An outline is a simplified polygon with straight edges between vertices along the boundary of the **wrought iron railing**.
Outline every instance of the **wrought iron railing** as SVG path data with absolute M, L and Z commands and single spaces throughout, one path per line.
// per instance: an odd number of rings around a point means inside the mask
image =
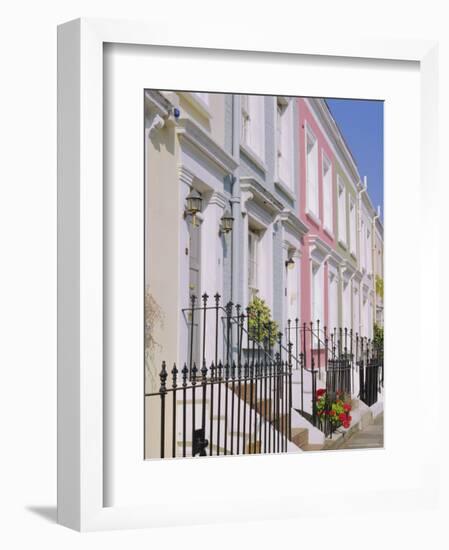
M 208 294 L 203 294 L 200 301 L 191 295 L 190 307 L 182 310 L 187 323 L 189 344 L 186 361 L 180 373 L 175 365 L 169 375 L 164 362 L 160 375 L 161 383 L 159 391 L 146 394 L 147 399 L 160 404 L 152 409 L 152 420 L 159 415 L 160 436 L 159 449 L 152 453 L 161 456 L 194 456 L 264 452 L 284 452 L 291 438 L 292 392 L 294 386 L 299 393 L 295 398 L 295 410 L 331 438 L 336 425 L 329 422 L 326 414 L 317 414 L 317 389 L 324 389 L 330 397 L 337 394 L 347 401 L 357 397 L 370 406 L 376 402 L 383 387 L 383 352 L 374 341 L 346 328 L 336 328 L 329 330 L 318 321 L 306 323 L 298 320 L 288 320 L 283 332 L 276 332 L 272 321 L 262 322 L 260 314 L 232 302 L 222 305 L 218 292 L 211 303 Z M 292 374 L 296 381 L 292 387 Z
M 169 374 L 164 361 L 160 373 L 160 386 L 159 391 L 145 394 L 153 411 L 152 424 L 153 433 L 160 432 L 150 457 L 173 457 L 252 454 L 286 452 L 291 435 L 291 366 L 276 355 L 275 360 L 242 364 L 212 363 L 208 369 L 205 365 L 199 371 L 194 363 L 189 376 L 189 368 L 185 363 L 180 373 L 175 364 Z

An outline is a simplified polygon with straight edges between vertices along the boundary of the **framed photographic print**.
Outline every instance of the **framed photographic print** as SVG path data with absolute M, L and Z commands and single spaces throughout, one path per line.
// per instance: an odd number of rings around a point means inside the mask
M 383 102 L 358 100 L 176 91 L 145 90 L 145 239 L 145 458 L 166 458 L 296 452 L 344 448 L 383 447 L 383 228 L 380 203 L 375 210 L 370 193 L 380 202 L 383 196 Z M 367 189 L 367 177 L 361 177 L 356 159 L 373 173 L 373 184 Z
M 437 262 L 428 249 L 435 228 L 430 222 L 436 196 L 428 191 L 435 178 L 436 115 L 434 80 L 439 69 L 434 43 L 371 41 L 349 45 L 335 41 L 260 42 L 193 40 L 186 34 L 169 35 L 144 23 L 80 20 L 61 25 L 58 32 L 59 174 L 58 522 L 76 529 L 87 530 L 297 517 L 331 513 L 320 505 L 338 494 L 346 515 L 358 510 L 361 500 L 365 511 L 420 508 L 422 501 L 436 502 L 438 481 L 429 473 L 438 461 L 433 440 L 437 402 L 433 402 L 410 422 L 405 422 L 401 396 L 418 394 L 424 377 L 439 375 L 431 325 L 415 321 L 432 315 L 436 303 L 425 298 Z M 423 229 L 417 238 L 404 238 L 404 226 L 419 213 Z M 410 452 L 410 443 L 419 429 L 426 430 L 429 443 Z M 406 315 L 412 298 L 415 316 Z

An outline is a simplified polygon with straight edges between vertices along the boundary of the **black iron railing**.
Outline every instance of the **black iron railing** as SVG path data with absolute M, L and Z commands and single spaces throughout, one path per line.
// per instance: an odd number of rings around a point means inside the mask
M 182 310 L 188 326 L 188 341 L 187 360 L 180 373 L 176 366 L 168 373 L 164 362 L 160 375 L 160 391 L 146 394 L 146 398 L 152 403 L 151 421 L 159 425 L 160 439 L 152 455 L 164 457 L 240 454 L 263 452 L 285 452 L 291 438 L 292 392 L 295 387 L 295 409 L 328 437 L 332 436 L 335 426 L 322 411 L 317 410 L 317 390 L 325 390 L 328 396 L 336 396 L 348 402 L 357 397 L 369 405 L 375 404 L 384 385 L 383 351 L 371 340 L 345 328 L 334 328 L 330 330 L 319 322 L 300 323 L 299 319 L 288 320 L 283 333 L 277 332 L 273 321 L 262 321 L 260 313 L 229 302 L 222 306 L 220 294 L 216 293 L 211 301 L 207 294 L 203 294 L 200 300 L 191 295 L 190 307 Z M 292 374 L 296 381 L 292 387 Z
M 286 453 L 291 434 L 291 379 L 292 373 L 291 364 L 281 360 L 277 353 L 275 360 L 240 364 L 212 363 L 208 369 L 205 365 L 199 371 L 194 363 L 190 372 L 185 363 L 180 374 L 175 364 L 169 375 L 164 361 L 159 375 L 160 379 L 159 391 L 145 394 L 146 399 L 153 401 L 147 405 L 155 412 L 152 417 L 153 435 L 159 427 L 159 436 L 151 457 L 173 457 L 252 454 L 259 453 Z

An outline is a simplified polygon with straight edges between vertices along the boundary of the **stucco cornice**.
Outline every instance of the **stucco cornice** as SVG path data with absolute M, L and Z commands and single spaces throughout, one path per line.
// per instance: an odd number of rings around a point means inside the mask
M 340 264 L 342 276 L 345 281 L 348 281 L 355 277 L 357 273 L 357 271 L 353 264 L 349 261 L 345 260 Z
M 214 204 L 218 206 L 223 209 L 225 208 L 228 203 L 228 201 L 225 195 L 224 194 L 217 191 L 213 191 L 210 195 L 208 199 L 208 203 L 210 204 Z
M 260 205 L 263 209 L 268 211 L 272 214 L 278 214 L 284 209 L 283 204 L 253 178 L 249 177 L 242 177 L 240 180 L 240 189 L 250 193 L 253 195 L 252 200 Z
M 178 121 L 176 129 L 177 134 L 179 138 L 181 147 L 186 143 L 192 145 L 210 161 L 214 163 L 219 168 L 223 175 L 227 175 L 234 172 L 238 165 L 236 161 L 218 144 L 204 131 L 196 124 L 191 120 L 187 118 L 183 118 Z
M 167 117 L 171 113 L 172 105 L 170 101 L 157 90 L 145 90 L 145 107 L 147 111 L 149 109 L 156 112 L 159 116 L 163 117 Z
M 308 234 L 309 229 L 306 225 L 295 216 L 292 211 L 288 209 L 284 209 L 280 214 L 280 219 L 283 224 L 288 227 L 293 234 L 296 238 L 301 239 L 307 232 Z
M 342 260 L 341 256 L 318 236 L 316 235 L 309 235 L 309 242 L 311 259 L 319 260 L 320 263 L 326 261 L 332 261 L 339 266 Z

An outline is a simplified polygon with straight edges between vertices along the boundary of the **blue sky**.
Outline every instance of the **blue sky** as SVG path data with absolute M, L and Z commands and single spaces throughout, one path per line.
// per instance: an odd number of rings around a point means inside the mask
M 361 178 L 367 175 L 368 183 L 368 193 L 375 210 L 377 205 L 381 205 L 381 218 L 383 218 L 383 102 L 379 101 L 340 99 L 326 99 L 327 104 L 343 135 L 350 149 L 358 167 Z

